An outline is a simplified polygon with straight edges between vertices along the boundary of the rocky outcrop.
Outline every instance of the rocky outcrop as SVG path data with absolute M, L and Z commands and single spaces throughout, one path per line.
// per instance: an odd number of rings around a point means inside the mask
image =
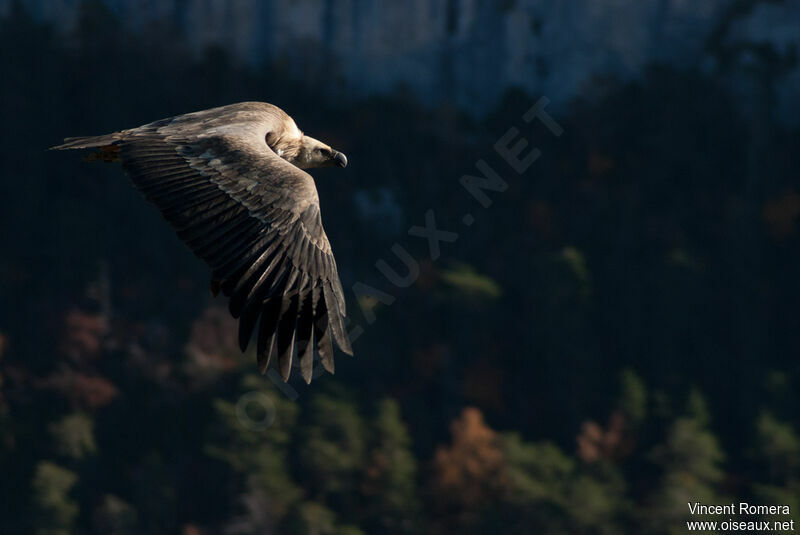
M 196 50 L 217 43 L 246 61 L 285 60 L 299 71 L 322 68 L 339 73 L 346 85 L 366 93 L 385 93 L 404 86 L 429 103 L 446 101 L 480 112 L 491 106 L 507 87 L 517 86 L 560 103 L 590 88 L 596 75 L 635 76 L 646 63 L 656 60 L 690 65 L 702 63 L 707 39 L 732 0 L 406 0 L 402 2 L 357 0 L 105 0 L 112 10 L 134 30 L 156 21 L 166 21 L 181 29 Z M 800 41 L 800 0 L 761 4 L 731 28 L 737 38 L 771 42 L 780 48 Z M 23 3 L 37 16 L 67 28 L 74 23 L 79 0 L 29 0 Z M 800 84 L 800 76 L 796 72 L 786 76 L 780 91 L 788 98 Z M 0 0 L 0 9 L 8 9 L 11 0 Z

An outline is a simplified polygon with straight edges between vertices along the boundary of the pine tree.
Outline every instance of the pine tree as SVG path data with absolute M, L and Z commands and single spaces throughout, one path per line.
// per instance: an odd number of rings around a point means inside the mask
M 367 524 L 371 527 L 370 532 L 393 533 L 411 533 L 415 531 L 415 521 L 419 511 L 419 505 L 416 494 L 416 477 L 417 463 L 410 449 L 411 441 L 404 423 L 400 417 L 400 410 L 397 402 L 391 399 L 383 399 L 378 406 L 378 411 L 370 429 L 371 436 L 369 458 L 364 475 L 362 490 L 367 502 Z
M 274 531 L 290 509 L 300 498 L 302 493 L 290 476 L 288 452 L 298 410 L 297 405 L 281 396 L 258 376 L 246 375 L 242 381 L 241 394 L 236 402 L 217 399 L 214 404 L 218 419 L 212 430 L 210 443 L 207 447 L 207 454 L 224 462 L 238 477 L 238 503 L 241 510 L 229 527 L 230 533 L 242 533 Z
M 685 414 L 675 420 L 669 428 L 665 442 L 654 449 L 651 456 L 661 469 L 662 473 L 659 484 L 649 501 L 649 507 L 643 511 L 642 523 L 647 532 L 673 535 L 686 534 L 686 520 L 706 520 L 699 515 L 691 516 L 687 504 L 697 502 L 705 504 L 723 504 L 731 501 L 722 495 L 720 489 L 724 474 L 722 467 L 724 456 L 717 438 L 709 429 L 710 419 L 704 398 L 694 389 L 689 396 Z
M 77 482 L 78 478 L 76 474 L 49 461 L 42 461 L 37 464 L 32 485 L 33 489 L 33 503 L 35 511 L 34 524 L 37 535 L 69 535 L 72 531 L 75 520 L 79 512 L 79 505 L 68 495 Z

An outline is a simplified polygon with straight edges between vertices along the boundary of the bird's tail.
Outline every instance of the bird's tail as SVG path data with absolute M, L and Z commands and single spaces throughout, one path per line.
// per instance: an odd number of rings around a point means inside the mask
M 114 133 L 100 136 L 91 136 L 71 137 L 65 138 L 63 144 L 51 147 L 49 150 L 63 150 L 93 148 L 98 148 L 99 150 L 83 158 L 88 161 L 94 161 L 99 160 L 112 162 L 119 160 L 119 146 L 115 144 L 123 137 L 121 132 Z
M 71 137 L 65 138 L 63 144 L 51 147 L 50 150 L 58 150 L 77 149 L 99 147 L 110 145 L 121 139 L 121 133 L 120 132 L 99 136 L 91 136 Z

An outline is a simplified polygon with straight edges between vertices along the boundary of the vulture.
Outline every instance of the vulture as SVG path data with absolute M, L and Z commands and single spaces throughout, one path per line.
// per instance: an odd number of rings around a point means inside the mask
M 311 382 L 315 348 L 326 371 L 334 373 L 334 344 L 351 356 L 352 350 L 344 324 L 345 300 L 331 247 L 322 225 L 319 199 L 313 178 L 304 169 L 347 166 L 346 155 L 303 133 L 285 111 L 268 103 L 244 102 L 163 119 L 135 128 L 100 136 L 72 137 L 52 149 L 96 149 L 85 160 L 120 162 L 138 190 L 161 212 L 183 242 L 211 268 L 211 292 L 216 296 L 220 290 L 229 300 L 229 311 L 238 321 L 238 343 L 244 353 L 257 326 L 256 349 L 258 370 L 264 374 L 271 362 L 278 368 L 284 381 L 288 381 L 295 353 L 304 381 Z

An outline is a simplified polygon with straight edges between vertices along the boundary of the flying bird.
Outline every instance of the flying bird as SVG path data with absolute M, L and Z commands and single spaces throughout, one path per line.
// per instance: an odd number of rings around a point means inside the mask
M 299 130 L 294 120 L 277 106 L 259 102 L 244 102 L 164 119 L 135 128 L 100 136 L 71 137 L 52 150 L 97 148 L 86 160 L 119 161 L 136 186 L 160 211 L 184 243 L 211 267 L 211 291 L 215 295 L 220 291 L 229 298 L 229 312 L 239 320 L 238 341 L 244 353 L 257 326 L 257 367 L 263 374 L 271 362 L 279 369 L 284 382 L 289 379 L 295 349 L 304 381 L 311 382 L 315 347 L 323 366 L 331 374 L 334 370 L 334 342 L 344 353 L 353 354 L 343 320 L 346 314 L 343 292 L 331 247 L 322 225 L 318 195 L 313 178 L 303 169 L 347 166 L 346 156 Z

